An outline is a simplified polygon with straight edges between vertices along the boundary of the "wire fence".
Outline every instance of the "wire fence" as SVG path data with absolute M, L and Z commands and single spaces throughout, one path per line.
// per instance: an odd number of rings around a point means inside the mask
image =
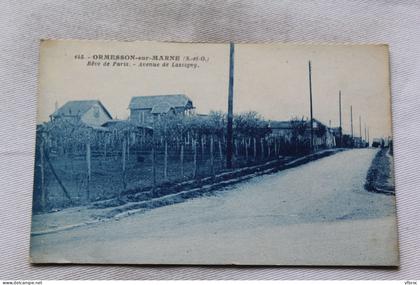
M 226 140 L 224 136 L 204 135 L 186 140 L 182 138 L 171 143 L 162 138 L 155 139 L 154 144 L 151 137 L 141 139 L 131 134 L 122 134 L 123 138 L 108 140 L 108 144 L 100 144 L 84 143 L 74 144 L 59 140 L 49 141 L 51 135 L 40 132 L 37 137 L 37 146 L 35 166 L 34 209 L 40 211 L 86 204 L 95 201 L 119 197 L 129 190 L 143 191 L 167 183 L 172 183 L 213 176 L 226 170 Z M 258 164 L 276 158 L 280 155 L 290 155 L 290 147 L 286 147 L 287 143 L 278 138 L 268 136 L 262 137 L 234 138 L 233 157 L 233 167 L 236 168 Z M 134 137 L 132 141 L 127 137 Z

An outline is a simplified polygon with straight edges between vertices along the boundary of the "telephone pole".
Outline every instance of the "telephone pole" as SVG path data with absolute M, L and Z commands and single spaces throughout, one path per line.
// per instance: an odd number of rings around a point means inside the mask
M 367 133 L 366 122 L 364 125 L 364 139 L 367 143 Z
M 362 128 L 361 125 L 362 127 L 361 120 L 361 115 L 359 115 L 359 133 L 361 140 L 362 138 Z
M 339 90 L 339 127 L 340 143 L 340 147 L 342 147 L 342 121 L 341 104 L 341 90 Z
M 227 127 L 227 139 L 226 160 L 226 166 L 228 169 L 232 168 L 233 145 L 233 102 L 234 68 L 234 43 L 230 43 L 230 49 L 229 72 L 229 79 L 228 100 L 228 104 Z
M 352 104 L 350 107 L 350 113 L 351 127 L 351 137 L 353 140 L 353 134 L 354 136 L 353 131 L 353 123 L 352 108 Z
M 311 61 L 308 62 L 309 74 L 309 82 L 310 100 L 310 130 L 311 134 L 310 145 L 310 150 L 312 153 L 313 149 L 313 111 L 312 94 L 312 87 L 311 70 Z

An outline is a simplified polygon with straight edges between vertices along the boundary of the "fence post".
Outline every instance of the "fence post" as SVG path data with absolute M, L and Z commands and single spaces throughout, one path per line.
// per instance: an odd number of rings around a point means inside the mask
M 90 200 L 90 191 L 91 173 L 91 148 L 90 141 L 88 141 L 86 144 L 86 153 L 87 171 L 87 202 L 91 201 Z M 89 138 L 87 139 L 89 140 Z
M 181 177 L 184 178 L 184 144 L 182 141 L 180 148 L 180 163 Z
M 242 140 L 240 144 L 241 146 L 245 147 L 245 148 L 246 149 L 246 141 L 245 143 L 245 138 L 242 138 Z M 246 156 L 246 150 L 245 149 L 245 152 L 245 153 L 243 152 L 245 154 L 245 156 Z
M 253 141 L 254 152 L 253 150 L 254 158 L 255 162 L 257 159 L 257 148 L 256 143 L 257 145 L 256 139 L 254 136 Z
M 152 172 L 153 186 L 156 186 L 156 167 L 155 163 L 156 165 L 155 159 L 156 161 L 155 147 L 155 143 L 153 139 L 152 146 Z
M 41 172 L 41 207 L 44 212 L 46 209 L 46 198 L 45 179 L 45 170 L 44 151 L 44 141 L 45 140 L 41 139 L 40 146 L 40 154 Z
M 126 160 L 127 144 L 127 140 L 125 136 L 124 137 L 122 145 L 122 176 L 123 188 L 125 191 L 126 187 Z M 120 199 L 121 195 L 121 191 L 119 191 L 118 196 Z
M 246 161 L 247 162 L 249 161 L 249 157 L 248 144 L 248 139 L 246 139 L 244 138 L 245 151 Z
M 194 156 L 194 160 L 193 177 L 196 178 L 197 176 L 197 149 L 196 140 L 193 138 L 192 140 Z
M 221 138 L 219 138 L 218 141 L 219 154 L 221 163 L 221 167 L 223 170 L 224 166 L 224 162 L 222 148 Z
M 275 157 L 278 158 L 278 150 L 277 139 L 275 136 L 274 141 L 274 149 Z
M 167 139 L 165 136 L 164 143 L 164 180 L 166 181 L 168 177 L 167 173 L 168 165 L 168 144 Z
M 210 137 L 210 155 L 211 171 L 211 175 L 213 176 L 215 175 L 214 166 L 214 155 L 213 157 L 214 139 L 212 134 Z
M 125 171 L 126 165 L 126 151 L 127 153 L 126 146 L 126 140 L 124 137 L 122 145 L 122 170 Z
M 204 147 L 205 141 L 204 143 L 205 139 L 205 135 L 202 135 L 201 138 L 201 158 L 204 162 L 204 149 L 205 145 Z
M 131 141 L 130 137 L 130 133 L 129 132 L 126 144 L 127 154 L 127 162 L 129 162 L 130 158 L 130 139 Z
M 265 159 L 264 158 L 264 146 L 263 137 L 260 138 L 261 150 L 261 160 Z

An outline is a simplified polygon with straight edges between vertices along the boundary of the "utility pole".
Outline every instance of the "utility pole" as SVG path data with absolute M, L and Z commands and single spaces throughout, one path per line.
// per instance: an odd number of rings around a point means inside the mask
M 370 139 L 369 132 L 369 128 L 368 126 L 367 131 L 368 145 L 369 147 L 370 143 Z
M 227 139 L 226 160 L 226 166 L 228 169 L 232 168 L 233 145 L 233 96 L 234 74 L 234 43 L 230 43 L 230 49 L 229 72 L 229 79 L 228 100 L 228 104 L 227 127 Z
M 361 140 L 362 138 L 362 129 L 361 124 L 362 126 L 361 121 L 361 115 L 359 115 L 359 133 Z
M 340 143 L 340 147 L 342 147 L 342 121 L 341 104 L 341 90 L 339 90 L 339 127 Z
M 311 70 L 311 61 L 308 62 L 309 74 L 309 82 L 310 100 L 310 129 L 311 133 L 310 148 L 311 153 L 313 150 L 313 111 L 312 94 L 312 87 Z
M 352 108 L 352 104 L 350 107 L 350 113 L 351 127 L 351 137 L 353 140 L 353 123 Z
M 364 125 L 364 139 L 367 143 L 367 135 L 366 122 Z

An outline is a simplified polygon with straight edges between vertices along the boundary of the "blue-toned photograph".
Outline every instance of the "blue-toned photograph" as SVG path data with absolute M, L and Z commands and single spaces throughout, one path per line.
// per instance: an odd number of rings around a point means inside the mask
M 398 266 L 399 259 L 395 196 L 388 45 L 380 45 L 226 44 L 42 40 L 40 46 L 39 84 L 34 173 L 33 209 L 30 254 L 32 263 L 247 265 Z

